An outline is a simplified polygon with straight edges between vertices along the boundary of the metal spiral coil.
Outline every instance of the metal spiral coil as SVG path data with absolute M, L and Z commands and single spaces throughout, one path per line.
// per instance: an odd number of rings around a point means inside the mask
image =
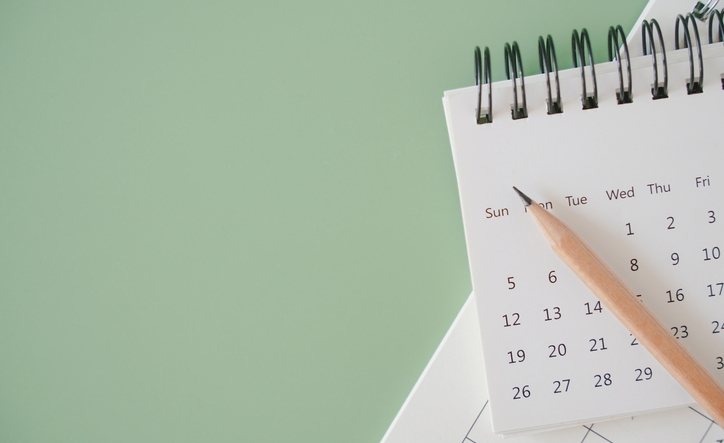
M 647 55 L 649 50 L 651 51 L 654 80 L 651 90 L 653 100 L 668 98 L 668 69 L 664 41 L 660 27 L 656 20 L 652 18 L 651 22 L 644 20 L 642 24 L 642 42 L 643 54 Z M 657 58 L 653 31 L 656 30 L 657 35 L 662 58 L 663 74 L 663 83 L 659 82 Z M 649 43 L 647 46 L 647 34 L 649 37 Z
M 617 64 L 620 86 L 616 93 L 617 100 L 618 104 L 633 103 L 632 81 L 630 59 L 629 51 L 627 46 L 625 33 L 620 25 L 616 27 L 610 26 L 608 34 L 608 56 L 610 61 L 616 60 Z M 627 79 L 627 86 L 624 85 L 624 79 L 622 67 L 620 49 L 623 46 L 626 63 Z M 622 46 L 618 44 L 620 35 Z
M 542 35 L 538 39 L 539 60 L 540 72 L 546 76 L 547 92 L 547 115 L 562 113 L 562 105 L 557 61 L 555 49 L 552 37 L 549 34 L 544 42 Z M 553 100 L 550 76 L 551 70 L 553 70 L 556 90 L 556 99 Z
M 512 80 L 514 102 L 511 111 L 513 120 L 528 117 L 523 67 L 519 47 L 517 42 L 513 42 L 512 46 L 506 42 L 504 50 L 506 75 L 507 79 Z M 522 103 L 519 103 L 518 98 L 517 78 L 520 78 L 521 87 Z
M 582 92 L 581 98 L 583 110 L 598 108 L 598 95 L 597 82 L 595 72 L 595 64 L 593 57 L 588 31 L 584 28 L 579 35 L 578 31 L 574 30 L 572 34 L 572 54 L 574 67 L 579 67 L 579 63 L 581 70 Z M 588 52 L 588 57 L 593 85 L 593 91 L 590 95 L 587 91 L 585 69 L 586 63 L 585 58 L 586 52 Z
M 720 42 L 724 42 L 724 14 L 717 10 L 713 10 L 709 18 L 708 35 L 709 44 L 714 43 L 713 30 L 713 25 L 718 22 L 718 30 L 717 34 Z
M 689 77 L 686 83 L 687 95 L 703 93 L 704 75 L 702 47 L 695 13 L 677 14 L 674 31 L 675 49 L 687 48 L 689 57 Z M 581 77 L 581 104 L 583 111 L 599 107 L 597 78 L 589 34 L 585 28 L 580 31 L 574 30 L 570 41 L 574 68 L 579 68 Z M 642 43 L 643 55 L 651 55 L 653 78 L 651 92 L 653 101 L 668 98 L 668 70 L 667 55 L 661 28 L 656 19 L 642 21 Z M 619 86 L 616 91 L 617 104 L 633 103 L 631 60 L 624 29 L 620 26 L 610 26 L 608 33 L 608 60 L 617 62 Z M 540 35 L 538 39 L 539 72 L 545 76 L 547 91 L 546 107 L 548 116 L 563 113 L 558 65 L 553 39 L 549 34 L 545 39 Z M 505 71 L 507 79 L 511 80 L 513 91 L 513 102 L 510 107 L 513 120 L 528 118 L 528 113 L 524 75 L 520 49 L 517 42 L 504 45 Z M 491 68 L 489 48 L 485 47 L 483 52 L 476 46 L 475 51 L 475 83 L 478 88 L 476 120 L 478 124 L 492 123 L 493 118 Z M 713 8 L 710 0 L 705 11 L 701 10 L 708 20 L 708 43 L 724 42 L 724 8 L 720 11 Z M 694 45 L 696 49 L 698 64 L 694 58 Z M 724 73 L 720 79 L 724 90 Z M 625 73 L 622 62 L 625 58 Z
M 683 24 L 684 47 L 689 49 L 690 77 L 687 83 L 687 92 L 689 95 L 703 92 L 703 84 L 704 78 L 703 65 L 703 61 L 701 49 L 701 43 L 695 18 L 691 13 L 687 13 L 686 16 L 679 14 L 676 19 L 675 30 L 675 48 L 680 50 L 679 30 L 680 24 Z M 693 46 L 689 29 L 689 24 L 691 24 L 694 31 L 696 42 L 699 65 L 699 76 L 695 77 L 694 72 Z
M 706 21 L 715 10 L 715 8 L 719 0 L 708 0 L 705 4 L 700 1 L 695 5 L 692 13 L 694 17 L 702 21 Z
M 484 54 L 481 61 L 481 52 L 479 47 L 476 47 L 474 53 L 475 75 L 476 86 L 478 86 L 478 101 L 476 115 L 476 120 L 478 124 L 492 123 L 492 97 L 491 78 L 490 55 L 488 46 L 484 48 Z M 482 107 L 483 99 L 483 84 L 487 84 L 488 99 L 487 100 L 488 104 L 487 108 Z
M 724 8 L 721 12 L 717 10 L 712 11 L 709 20 L 709 26 L 708 30 L 709 44 L 714 43 L 713 33 L 712 32 L 714 23 L 718 23 L 718 30 L 717 34 L 720 42 L 724 42 Z M 722 88 L 724 91 L 724 74 L 721 74 L 721 80 Z

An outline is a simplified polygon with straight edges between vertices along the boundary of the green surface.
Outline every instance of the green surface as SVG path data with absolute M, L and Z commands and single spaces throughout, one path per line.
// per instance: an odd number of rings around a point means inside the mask
M 598 61 L 605 57 L 607 26 L 619 23 L 629 30 L 646 1 L 593 1 L 299 2 L 18 2 L 0 1 L 0 442 L 20 442 L 379 441 L 471 289 L 455 179 L 441 101 L 442 91 L 472 85 L 472 47 L 490 45 L 495 79 L 503 78 L 503 42 L 517 40 L 521 45 L 527 74 L 537 70 L 537 36 L 551 33 L 556 40 L 561 67 L 570 67 L 570 30 L 588 27 Z

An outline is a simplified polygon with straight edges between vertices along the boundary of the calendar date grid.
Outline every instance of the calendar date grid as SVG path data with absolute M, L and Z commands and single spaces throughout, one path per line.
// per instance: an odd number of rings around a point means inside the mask
M 724 373 L 724 261 L 721 250 L 724 246 L 723 223 L 724 210 L 715 204 L 700 204 L 694 208 L 663 208 L 655 213 L 643 214 L 637 213 L 630 217 L 620 213 L 619 232 L 616 241 L 633 243 L 629 250 L 636 251 L 638 242 L 645 244 L 652 238 L 662 239 L 654 255 L 633 253 L 616 263 L 616 272 L 630 285 L 637 288 L 636 295 L 659 317 L 675 338 L 688 342 L 693 337 L 711 345 L 708 352 L 699 351 L 697 356 L 712 373 Z M 564 395 L 576 389 L 603 389 L 627 382 L 642 384 L 668 375 L 642 348 L 634 336 L 629 333 L 627 338 L 582 333 L 574 345 L 569 337 L 564 340 L 547 340 L 551 343 L 533 350 L 523 344 L 510 346 L 497 357 L 512 369 L 515 365 L 534 364 L 541 360 L 565 359 L 575 349 L 580 353 L 584 343 L 589 354 L 586 358 L 609 353 L 613 359 L 626 348 L 637 351 L 643 358 L 630 358 L 632 365 L 626 369 L 591 371 L 574 375 L 562 373 L 545 381 L 539 380 L 513 382 L 508 396 L 511 401 L 525 400 L 537 395 Z M 517 301 L 504 312 L 498 312 L 498 326 L 504 330 L 511 330 L 528 326 L 537 332 L 546 331 L 545 325 L 565 322 L 571 316 L 594 319 L 603 316 L 607 309 L 590 294 L 580 296 L 577 304 L 565 299 L 556 300 L 548 289 L 545 307 L 536 302 L 536 309 L 516 309 Z M 523 286 L 532 287 L 554 287 L 567 278 L 576 277 L 558 266 L 546 272 L 538 272 L 536 283 L 527 282 L 530 276 L 520 276 L 512 269 L 501 283 L 511 296 Z M 667 277 L 665 286 L 650 283 L 657 273 L 663 272 Z M 686 306 L 696 299 L 700 310 L 686 314 Z M 588 199 L 569 200 L 571 206 L 589 204 Z M 546 209 L 552 209 L 552 203 L 546 202 L 540 206 L 547 205 Z M 700 185 L 710 185 L 710 177 L 707 182 L 700 181 Z M 710 319 L 702 324 L 701 317 Z M 687 230 L 698 233 L 693 236 Z

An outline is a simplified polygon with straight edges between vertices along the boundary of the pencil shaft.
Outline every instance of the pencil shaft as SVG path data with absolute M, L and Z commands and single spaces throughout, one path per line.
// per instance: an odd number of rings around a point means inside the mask
M 533 217 L 554 251 L 615 316 L 704 409 L 720 426 L 724 426 L 724 390 L 713 377 L 654 316 L 634 294 L 574 232 L 553 215 L 534 202 L 527 208 Z

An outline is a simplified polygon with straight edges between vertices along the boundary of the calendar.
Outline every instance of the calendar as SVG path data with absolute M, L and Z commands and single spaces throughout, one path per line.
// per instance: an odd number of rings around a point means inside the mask
M 724 44 L 702 44 L 702 92 L 690 91 L 697 58 L 687 48 L 667 52 L 667 97 L 657 97 L 652 56 L 630 58 L 631 82 L 622 88 L 622 65 L 615 62 L 597 63 L 594 68 L 559 71 L 560 113 L 550 113 L 550 82 L 545 75 L 525 76 L 526 117 L 512 119 L 522 100 L 521 79 L 491 84 L 492 107 L 487 110 L 493 122 L 478 119 L 481 89 L 474 87 L 446 92 L 443 99 L 454 158 L 473 285 L 477 305 L 494 432 L 509 435 L 640 414 L 694 404 L 693 400 L 553 253 L 511 187 L 516 186 L 571 227 L 599 255 L 668 329 L 719 382 L 724 384 L 724 142 L 721 135 L 724 112 Z M 590 96 L 595 77 L 596 106 L 587 107 L 585 97 Z M 631 102 L 621 101 L 622 89 L 631 93 Z M 658 81 L 663 70 L 659 53 Z
M 502 441 L 492 432 L 487 390 L 485 380 L 478 321 L 475 296 L 471 294 L 439 346 L 381 443 L 436 442 L 469 443 L 493 443 Z M 668 443 L 719 443 L 724 437 L 724 430 L 718 426 L 697 407 L 686 407 L 633 417 L 594 423 L 590 422 L 561 430 L 537 433 L 514 438 L 514 443 L 640 443 L 645 442 Z

